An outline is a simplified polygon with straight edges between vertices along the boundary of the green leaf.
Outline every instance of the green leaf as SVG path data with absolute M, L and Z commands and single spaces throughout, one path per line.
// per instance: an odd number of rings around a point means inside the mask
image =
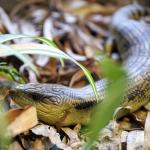
M 48 45 L 53 47 L 58 48 L 58 46 L 53 42 L 47 38 L 43 37 L 36 37 L 34 38 L 38 39 L 44 43 Z
M 20 35 L 6 34 L 0 34 L 0 43 L 4 43 L 4 42 L 8 41 L 19 38 L 29 38 L 32 36 L 24 35 Z
M 37 37 L 37 39 L 38 39 L 44 43 L 48 45 L 53 47 L 58 48 L 56 44 L 47 38 L 41 37 Z M 63 58 L 60 58 L 60 60 L 62 67 L 64 67 L 64 63 Z
M 32 49 L 31 47 L 26 49 L 21 50 L 16 53 L 16 51 L 14 49 L 6 47 L 6 48 L 8 51 L 2 53 L 2 51 L 0 51 L 0 56 L 4 56 L 15 55 L 19 58 L 23 60 L 22 61 L 27 63 L 24 57 L 23 58 L 21 54 L 20 56 L 20 53 L 33 54 L 40 54 L 48 56 L 55 57 L 61 59 L 61 63 L 63 59 L 67 59 L 70 60 L 80 67 L 83 71 L 88 80 L 92 87 L 94 93 L 98 102 L 99 95 L 97 91 L 95 83 L 90 73 L 84 66 L 79 63 L 74 59 L 70 56 L 65 53 L 57 48 L 57 47 L 53 42 L 46 38 L 33 36 L 23 35 L 15 35 L 3 34 L 5 35 L 0 35 L 0 43 L 2 43 L 11 40 L 19 38 L 32 38 L 37 39 L 43 42 L 49 46 L 49 48 L 45 49 L 40 49 L 40 51 L 38 47 L 38 49 Z M 36 69 L 32 65 L 34 71 L 36 71 Z M 29 63 L 28 61 L 29 65 L 31 65 L 30 62 Z M 19 53 L 18 55 L 16 54 Z
M 3 75 L 8 77 L 8 78 L 13 80 L 19 83 L 25 83 L 26 81 L 24 77 L 15 69 L 7 66 L 6 63 L 0 63 L 0 75 Z
M 7 53 L 10 55 L 13 54 L 14 55 L 22 61 L 23 61 L 23 63 L 30 67 L 31 67 L 32 70 L 35 71 L 35 72 L 38 76 L 38 72 L 36 68 L 30 60 L 30 59 L 27 58 L 29 57 L 25 57 L 27 56 L 20 54 L 22 53 L 19 53 L 14 49 L 9 46 L 8 46 L 1 44 L 0 43 L 0 48 L 3 49 L 5 49 L 5 52 L 7 49 Z
M 0 126 L 0 149 L 4 150 L 8 150 L 9 148 L 10 143 L 11 145 L 11 138 L 12 137 L 8 136 L 7 129 L 8 122 L 6 118 L 6 115 L 4 115 L 5 110 L 3 109 L 7 106 L 3 106 L 5 105 L 3 100 L 1 100 L 0 103 L 0 123 L 1 121 Z
M 101 130 L 107 125 L 110 119 L 112 119 L 114 111 L 121 103 L 125 94 L 127 87 L 127 76 L 126 72 L 122 69 L 122 67 L 116 64 L 112 64 L 111 60 L 105 59 L 102 62 L 101 66 L 104 74 L 108 81 L 108 85 L 106 89 L 105 96 L 104 100 L 100 103 L 96 107 L 89 125 L 88 127 L 91 132 L 89 139 L 86 144 L 84 148 L 86 150 L 90 150 L 93 143 L 96 139 Z

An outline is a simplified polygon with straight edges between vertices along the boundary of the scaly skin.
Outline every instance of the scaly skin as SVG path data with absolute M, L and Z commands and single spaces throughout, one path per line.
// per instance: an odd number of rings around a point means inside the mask
M 111 26 L 116 37 L 116 40 L 118 44 L 118 48 L 122 59 L 124 68 L 128 71 L 128 91 L 127 95 L 124 100 L 123 107 L 130 107 L 130 111 L 132 112 L 136 110 L 140 107 L 144 105 L 149 101 L 150 97 L 150 58 L 149 60 L 150 52 L 150 27 L 146 23 L 136 20 L 138 16 L 142 16 L 146 14 L 150 14 L 150 9 L 141 6 L 135 5 L 130 5 L 120 9 L 113 17 Z M 96 103 L 96 100 L 90 86 L 82 87 L 84 88 L 75 89 L 55 84 L 40 84 L 30 83 L 28 84 L 16 84 L 10 87 L 10 95 L 16 103 L 22 106 L 29 104 L 36 106 L 38 114 L 40 120 L 52 125 L 66 126 L 75 124 L 79 123 L 83 124 L 87 124 L 90 119 L 91 113 L 93 108 Z M 98 91 L 100 95 L 100 100 L 104 100 L 104 93 L 106 85 L 106 79 L 102 79 L 104 80 L 97 81 L 96 84 Z

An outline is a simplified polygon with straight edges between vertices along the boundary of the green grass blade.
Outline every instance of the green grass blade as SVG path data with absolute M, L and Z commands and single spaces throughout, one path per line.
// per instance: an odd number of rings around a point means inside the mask
M 43 37 L 34 37 L 37 39 L 48 45 L 53 47 L 58 48 L 56 44 L 47 38 Z M 64 62 L 63 58 L 60 58 L 60 61 L 63 68 L 64 66 Z
M 86 150 L 90 150 L 93 143 L 96 139 L 98 135 L 100 132 L 100 130 L 104 128 L 112 117 L 115 110 L 121 103 L 123 99 L 125 92 L 127 88 L 127 77 L 126 73 L 120 66 L 112 64 L 112 62 L 106 59 L 102 62 L 101 66 L 105 76 L 108 80 L 108 85 L 106 89 L 105 97 L 102 103 L 98 104 L 94 112 L 90 123 L 88 128 L 91 132 L 89 139 L 86 144 L 84 148 Z
M 42 53 L 45 55 L 49 53 L 49 57 L 51 53 L 52 55 L 50 56 L 56 57 L 60 59 L 61 59 L 61 63 L 63 59 L 68 59 L 70 60 L 80 67 L 83 71 L 88 80 L 92 87 L 94 93 L 98 101 L 98 99 L 99 95 L 97 91 L 95 83 L 90 73 L 84 66 L 79 63 L 74 59 L 73 58 L 62 51 L 58 49 L 56 45 L 50 40 L 46 38 L 38 37 L 34 36 L 22 35 L 15 35 L 3 34 L 5 35 L 0 35 L 0 43 L 1 43 L 11 40 L 19 38 L 32 38 L 37 39 L 48 45 L 52 49 L 50 49 L 45 52 Z M 18 55 L 19 58 L 21 59 L 21 58 L 25 61 L 24 57 L 23 59 L 22 57 L 22 55 Z M 14 56 L 15 54 L 17 55 L 15 51 L 11 51 L 11 55 L 13 52 Z M 37 55 L 38 51 L 38 49 L 36 52 Z M 35 69 L 36 68 L 32 69 L 35 70 Z M 55 50 L 55 55 L 54 53 Z M 30 51 L 31 53 L 31 50 Z M 32 52 L 33 54 L 33 51 Z
M 26 81 L 24 77 L 14 68 L 12 68 L 6 65 L 6 63 L 0 63 L 0 75 L 2 75 L 6 76 L 11 80 L 13 80 L 19 83 L 25 83 Z
M 29 38 L 32 36 L 24 35 L 20 35 L 6 34 L 0 34 L 0 43 L 3 43 L 14 39 L 23 38 Z
M 30 66 L 32 70 L 33 69 L 38 76 L 38 72 L 36 68 L 30 60 L 24 55 L 23 55 L 14 49 L 9 46 L 8 46 L 1 44 L 0 43 L 0 48 L 3 49 L 7 50 L 7 53 L 12 54 L 14 55 L 22 61 L 23 61 L 23 63 L 29 66 L 29 68 Z

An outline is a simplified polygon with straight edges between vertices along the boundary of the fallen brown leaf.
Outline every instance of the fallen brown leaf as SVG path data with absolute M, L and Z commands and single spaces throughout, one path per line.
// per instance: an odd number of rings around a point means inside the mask
M 7 126 L 8 135 L 12 136 L 13 137 L 23 132 L 27 131 L 36 125 L 37 125 L 38 121 L 37 117 L 36 108 L 32 106 L 28 106 L 23 109 L 22 108 L 9 110 L 5 115 L 6 118 L 8 122 L 8 128 Z
M 39 125 L 31 129 L 32 132 L 37 135 L 41 135 L 45 137 L 48 137 L 52 143 L 57 145 L 58 148 L 68 150 L 72 150 L 72 148 L 68 146 L 61 141 L 59 133 L 57 132 L 55 128 L 47 125 L 42 124 L 40 125 Z
M 80 79 L 84 77 L 84 72 L 83 74 L 82 70 L 78 70 L 72 77 L 69 85 L 71 88 L 77 81 L 82 80 Z
M 37 138 L 34 143 L 34 150 L 44 150 L 44 146 L 41 139 Z
M 17 24 L 14 24 L 11 20 L 10 18 L 4 10 L 4 9 L 0 7 L 0 19 L 2 23 L 6 29 L 10 34 L 17 34 L 18 32 Z
M 74 128 L 73 130 L 77 133 L 79 133 L 79 132 L 81 128 L 81 124 L 77 124 Z
M 16 141 L 15 141 L 9 146 L 9 150 L 23 150 L 23 149 L 20 144 Z
M 150 148 L 150 141 L 149 143 L 150 137 L 150 112 L 148 112 L 146 119 L 144 133 L 144 148 L 145 150 L 149 150 Z
M 98 5 L 94 3 L 89 5 L 88 4 L 85 6 L 70 10 L 70 13 L 79 17 L 79 16 L 82 17 L 87 16 L 85 15 L 93 13 L 97 13 L 106 14 L 104 15 L 112 14 L 115 10 L 116 12 L 116 7 L 112 6 L 107 6 L 107 8 L 99 4 L 100 5 Z
M 66 53 L 67 53 L 73 58 L 78 61 L 86 61 L 87 59 L 85 56 L 76 54 L 72 52 L 69 48 L 66 48 Z
M 20 71 L 23 75 L 28 77 L 29 82 L 36 83 L 38 82 L 37 77 L 35 73 L 32 69 L 27 66 L 26 65 L 25 63 L 24 65 L 23 65 L 20 67 Z
M 123 130 L 131 130 L 131 123 L 129 119 L 127 118 L 123 118 L 123 120 L 119 122 L 119 128 Z
M 150 111 L 150 102 L 149 102 L 144 106 L 146 110 Z
M 133 114 L 136 120 L 142 123 L 146 123 L 145 122 L 147 115 L 147 111 L 145 110 L 139 110 L 134 113 Z
M 81 143 L 78 136 L 77 132 L 75 132 L 75 131 L 71 129 L 66 127 L 67 128 L 61 128 L 68 136 L 69 137 L 69 141 L 67 145 L 71 146 L 73 149 L 77 149 L 81 144 Z
M 43 4 L 44 3 L 45 5 L 45 1 L 41 0 L 28 0 L 26 1 L 22 1 L 22 4 L 20 0 L 20 4 L 19 2 L 14 8 L 12 8 L 10 15 L 12 17 L 13 17 L 18 13 L 19 13 L 21 9 L 27 6 L 34 5 L 32 4 L 38 3 Z

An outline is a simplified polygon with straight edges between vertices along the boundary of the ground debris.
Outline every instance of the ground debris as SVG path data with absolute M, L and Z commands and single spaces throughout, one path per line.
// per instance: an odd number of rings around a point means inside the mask
M 31 130 L 34 134 L 39 135 L 41 135 L 49 138 L 51 142 L 51 143 L 56 144 L 58 148 L 63 149 L 69 150 L 73 149 L 71 147 L 66 145 L 66 144 L 61 141 L 59 133 L 57 132 L 55 128 L 47 125 L 41 124 L 43 125 L 39 125 L 32 129 Z
M 118 0 L 113 1 L 95 0 L 53 0 L 49 1 L 39 0 L 26 0 L 14 5 L 12 9 L 5 11 L 4 8 L 0 7 L 0 33 L 23 34 L 42 36 L 46 37 L 54 41 L 59 48 L 78 61 L 88 69 L 96 81 L 102 77 L 101 71 L 94 57 L 99 53 L 106 51 L 107 54 L 115 60 L 120 58 L 119 55 L 113 47 L 113 38 L 108 27 L 111 22 L 111 15 L 120 7 L 128 2 L 128 0 L 124 1 Z M 7 111 L 8 125 L 8 133 L 14 138 L 10 146 L 10 150 L 21 150 L 25 149 L 34 150 L 42 150 L 57 149 L 72 150 L 80 149 L 86 141 L 79 131 L 80 129 L 80 124 L 75 127 L 67 127 L 59 128 L 43 124 L 43 123 L 38 124 L 35 107 L 29 106 L 23 109 L 15 109 Z M 148 110 L 142 109 L 118 120 L 113 120 L 102 132 L 93 149 L 106 150 L 135 150 L 150 149 L 149 139 L 150 131 L 150 118 L 149 107 L 147 104 L 146 109 Z M 50 58 L 47 56 L 38 55 L 34 56 L 30 55 L 29 58 L 37 66 L 39 73 L 39 77 L 29 68 L 13 56 L 6 58 L 0 58 L 0 62 L 4 61 L 18 70 L 28 79 L 28 82 L 56 83 L 66 85 L 72 87 L 80 87 L 86 85 L 87 81 L 84 76 L 81 70 L 71 62 L 64 60 L 65 66 L 62 68 L 60 61 L 54 58 Z M 11 46 L 20 49 L 33 47 L 40 50 L 41 44 L 32 39 L 24 38 L 26 39 L 14 39 Z M 0 96 L 0 100 L 5 98 L 5 96 Z M 6 78 L 0 75 L 0 79 Z M 1 49 L 0 51 L 4 53 L 4 49 Z
M 13 137 L 14 137 L 19 134 L 29 130 L 31 128 L 35 126 L 38 122 L 37 115 L 35 107 L 31 106 L 29 106 L 23 109 L 16 109 L 8 110 L 10 111 L 6 112 L 5 116 L 7 121 L 8 121 L 8 125 L 7 130 L 9 135 Z

